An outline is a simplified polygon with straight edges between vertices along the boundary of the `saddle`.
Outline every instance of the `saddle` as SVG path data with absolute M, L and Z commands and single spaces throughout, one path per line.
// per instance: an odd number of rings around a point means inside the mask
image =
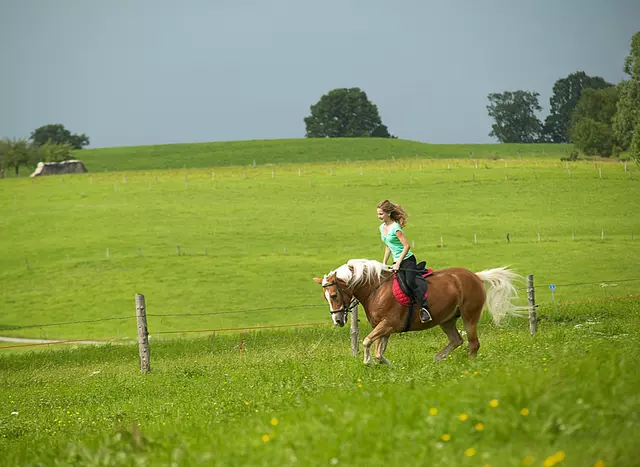
M 413 296 L 412 289 L 405 282 L 403 274 L 396 274 L 394 278 L 393 287 L 393 294 L 397 301 L 404 306 L 409 306 L 412 302 L 416 302 Z M 421 293 L 426 298 L 428 295 L 426 278 L 434 273 L 434 270 L 430 268 L 426 268 L 426 262 L 424 261 L 417 264 L 414 279 Z

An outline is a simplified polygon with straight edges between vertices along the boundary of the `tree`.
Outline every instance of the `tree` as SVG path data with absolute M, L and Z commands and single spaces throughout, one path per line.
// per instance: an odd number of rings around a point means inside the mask
M 69 144 L 74 149 L 80 149 L 89 144 L 89 138 L 84 134 L 72 134 L 61 124 L 50 124 L 38 128 L 31 133 L 30 138 L 32 141 L 34 146 L 41 146 L 47 142 L 50 142 L 56 144 Z
M 575 143 L 576 148 L 589 155 L 598 155 L 607 157 L 611 155 L 616 145 L 612 127 L 612 119 L 616 112 L 616 105 L 618 101 L 618 90 L 615 86 L 603 89 L 585 89 L 572 114 L 572 124 L 570 132 L 571 140 Z
M 619 98 L 617 105 L 617 111 L 613 119 L 613 131 L 616 139 L 623 150 L 629 149 L 632 157 L 640 164 L 640 135 L 638 135 L 638 128 L 640 128 L 640 32 L 638 32 L 632 37 L 630 54 L 626 58 L 624 64 L 624 70 L 626 74 L 630 76 L 630 79 L 622 82 L 618 85 Z
M 306 126 L 306 137 L 310 138 L 359 137 L 378 137 L 387 138 L 391 137 L 386 126 L 382 123 L 377 107 L 369 101 L 365 92 L 358 88 L 337 88 L 322 96 L 318 102 L 310 107 L 311 115 L 303 119 Z
M 503 93 L 492 93 L 488 95 L 489 104 L 487 108 L 489 114 L 495 121 L 489 134 L 504 143 L 528 143 L 540 141 L 542 125 L 534 113 L 541 110 L 538 100 L 539 93 L 519 90 L 513 92 L 507 91 Z
M 16 176 L 19 176 L 19 169 L 21 165 L 33 165 L 35 161 L 34 152 L 32 148 L 25 139 L 15 139 L 4 138 L 0 146 L 0 150 L 2 162 L 2 169 L 10 167 L 14 167 Z
M 602 89 L 614 86 L 600 77 L 594 77 L 588 76 L 584 71 L 578 71 L 556 81 L 553 87 L 553 93 L 550 99 L 550 113 L 545 120 L 543 131 L 546 139 L 553 142 L 560 143 L 565 143 L 570 141 L 570 136 L 571 116 L 582 94 L 585 89 Z
M 56 144 L 48 142 L 38 148 L 38 155 L 40 160 L 44 162 L 58 162 L 70 159 L 71 158 L 72 150 L 73 149 L 70 144 L 66 143 L 60 144 Z
M 619 98 L 617 87 L 613 86 L 605 89 L 585 89 L 571 116 L 572 125 L 583 118 L 590 118 L 596 121 L 610 125 L 617 110 L 617 105 Z
M 5 173 L 5 169 L 9 166 L 7 165 L 8 159 L 8 147 L 5 141 L 6 140 L 0 140 L 0 179 L 4 178 Z
M 616 113 L 613 118 L 613 128 L 614 136 L 622 150 L 627 150 L 630 146 L 634 132 L 635 122 L 640 121 L 640 87 L 631 80 L 624 80 L 617 85 L 619 97 Z

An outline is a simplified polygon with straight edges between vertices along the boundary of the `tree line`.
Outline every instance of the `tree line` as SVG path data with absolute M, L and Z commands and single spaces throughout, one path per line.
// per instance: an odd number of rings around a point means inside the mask
M 489 94 L 487 109 L 494 122 L 489 135 L 505 143 L 573 143 L 577 149 L 587 155 L 598 155 L 607 157 L 628 150 L 634 159 L 640 161 L 640 31 L 632 37 L 630 55 L 624 60 L 624 71 L 630 77 L 615 85 L 597 76 L 589 76 L 583 71 L 578 71 L 556 81 L 550 101 L 550 113 L 542 123 L 535 114 L 543 109 L 539 103 L 539 93 L 521 90 Z M 310 107 L 311 114 L 305 118 L 306 138 L 369 137 L 394 138 L 382 122 L 376 105 L 370 102 L 365 92 L 358 88 L 337 88 L 322 96 L 318 102 Z
M 624 61 L 623 68 L 628 78 L 615 85 L 597 76 L 593 77 L 580 70 L 555 82 L 550 100 L 550 113 L 542 123 L 535 114 L 542 110 L 538 100 L 539 93 L 521 90 L 489 94 L 487 109 L 490 117 L 494 119 L 489 135 L 497 138 L 500 142 L 519 143 L 545 142 L 562 143 L 573 143 L 577 149 L 587 155 L 597 155 L 607 157 L 627 150 L 636 161 L 640 161 L 640 31 L 632 37 L 630 53 Z
M 15 168 L 16 177 L 19 173 L 20 166 L 34 166 L 39 162 L 57 162 L 70 159 L 73 151 L 80 149 L 89 144 L 89 138 L 84 134 L 73 134 L 61 124 L 50 124 L 39 127 L 32 132 L 28 140 L 24 138 L 5 138 L 0 141 L 0 179 L 4 176 L 5 168 Z

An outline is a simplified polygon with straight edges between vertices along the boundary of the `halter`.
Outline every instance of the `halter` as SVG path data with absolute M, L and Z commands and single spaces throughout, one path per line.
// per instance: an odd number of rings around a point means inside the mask
M 351 295 L 349 305 L 347 306 L 343 295 L 343 291 L 348 297 L 348 292 L 341 288 L 337 281 L 330 283 L 321 286 L 324 288 L 330 287 L 335 285 L 340 293 L 340 298 L 342 302 L 342 308 L 338 310 L 330 310 L 330 314 L 341 313 L 346 313 L 351 312 L 358 306 L 359 302 L 356 298 Z

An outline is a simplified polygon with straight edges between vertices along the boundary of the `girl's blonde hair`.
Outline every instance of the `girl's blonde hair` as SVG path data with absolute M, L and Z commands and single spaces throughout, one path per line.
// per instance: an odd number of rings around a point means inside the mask
M 391 219 L 399 224 L 403 228 L 406 226 L 408 215 L 401 205 L 397 204 L 394 204 L 388 200 L 382 200 L 376 207 L 382 210 L 389 215 Z

